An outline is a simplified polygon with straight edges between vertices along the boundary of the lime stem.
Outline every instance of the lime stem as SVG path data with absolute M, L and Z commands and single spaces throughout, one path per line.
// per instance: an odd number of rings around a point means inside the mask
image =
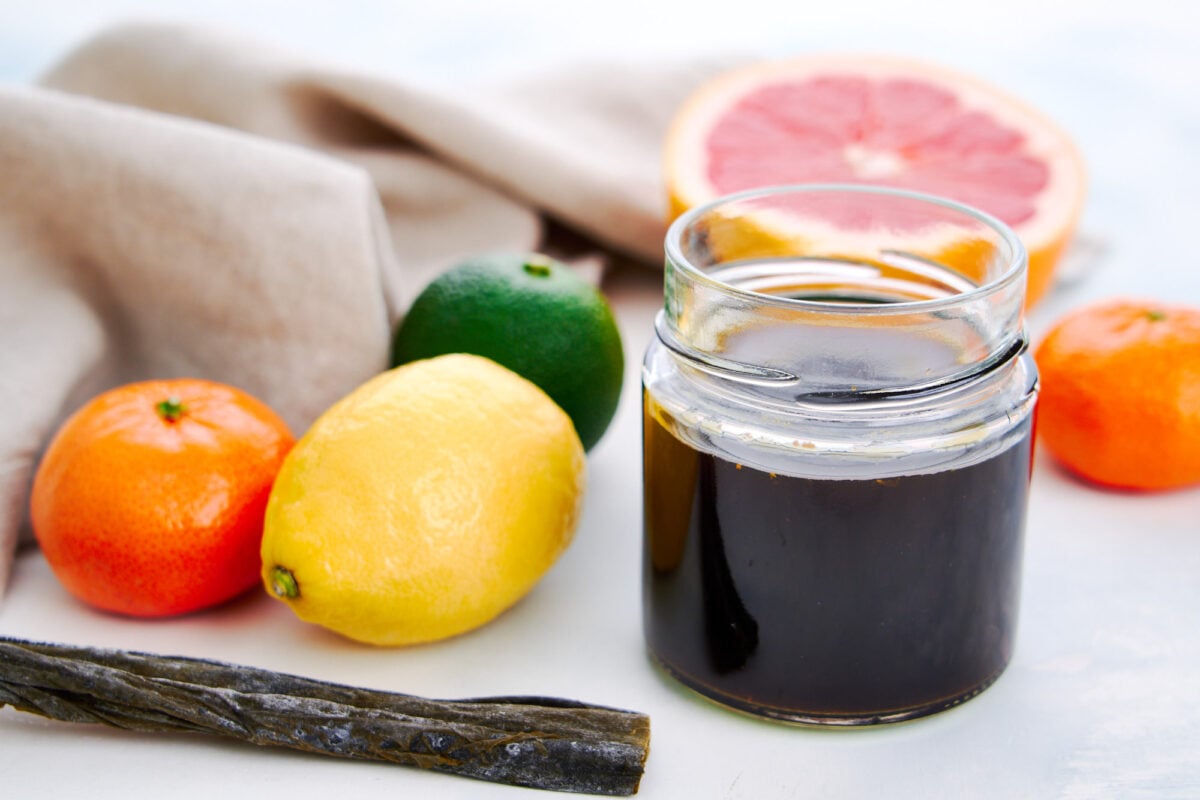
M 546 277 L 550 276 L 552 271 L 550 262 L 546 259 L 530 258 L 523 266 L 523 270 L 528 274 L 534 277 Z
M 186 408 L 179 397 L 171 396 L 156 404 L 155 409 L 160 418 L 168 422 L 177 422 L 186 412 Z
M 282 598 L 294 599 L 300 596 L 299 586 L 292 572 L 284 567 L 276 565 L 271 570 L 271 588 L 275 595 Z

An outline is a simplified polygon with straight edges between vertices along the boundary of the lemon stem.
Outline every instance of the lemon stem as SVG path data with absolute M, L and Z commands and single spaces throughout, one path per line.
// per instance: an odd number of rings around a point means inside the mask
M 300 592 L 298 584 L 292 572 L 286 568 L 278 565 L 272 568 L 271 575 L 271 586 L 272 590 L 277 597 L 292 599 L 299 597 Z
M 176 422 L 186 413 L 186 408 L 179 397 L 171 396 L 156 404 L 155 409 L 160 418 L 167 422 Z
M 552 271 L 550 263 L 544 260 L 539 260 L 531 259 L 523 264 L 523 270 L 528 274 L 534 277 L 546 277 L 550 276 Z

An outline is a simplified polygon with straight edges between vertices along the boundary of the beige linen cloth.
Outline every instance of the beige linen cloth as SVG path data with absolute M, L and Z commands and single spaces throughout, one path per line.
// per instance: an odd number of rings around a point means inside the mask
M 576 65 L 500 85 L 438 86 L 318 64 L 213 30 L 145 24 L 121 26 L 84 43 L 34 86 L 0 86 L 0 593 L 4 589 L 19 536 L 28 538 L 27 496 L 38 455 L 63 417 L 97 392 L 120 383 L 156 377 L 197 376 L 238 385 L 274 406 L 298 434 L 327 406 L 386 365 L 390 328 L 431 275 L 470 254 L 503 249 L 551 249 L 553 240 L 656 263 L 663 233 L 659 149 L 672 109 L 718 64 Z

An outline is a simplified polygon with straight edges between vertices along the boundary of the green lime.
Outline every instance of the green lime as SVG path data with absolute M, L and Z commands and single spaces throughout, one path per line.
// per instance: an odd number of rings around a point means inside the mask
M 451 353 L 469 353 L 489 358 L 533 382 L 549 395 L 570 417 L 585 448 L 591 449 L 608 427 L 617 408 L 623 377 L 624 359 L 620 336 L 611 310 L 599 290 L 576 275 L 569 267 L 540 254 L 492 254 L 471 259 L 448 270 L 424 288 L 393 335 L 392 366 Z

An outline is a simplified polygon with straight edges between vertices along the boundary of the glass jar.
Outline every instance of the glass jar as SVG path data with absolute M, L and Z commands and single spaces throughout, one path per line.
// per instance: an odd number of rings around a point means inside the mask
M 707 698 L 754 714 L 802 723 L 849 725 L 896 721 L 944 710 L 980 693 L 1009 663 L 1016 629 L 1037 378 L 1023 328 L 1026 253 L 1012 230 L 988 215 L 943 199 L 878 187 L 821 185 L 771 188 L 727 197 L 682 215 L 666 238 L 665 299 L 644 363 L 644 627 L 650 654 L 668 673 Z

